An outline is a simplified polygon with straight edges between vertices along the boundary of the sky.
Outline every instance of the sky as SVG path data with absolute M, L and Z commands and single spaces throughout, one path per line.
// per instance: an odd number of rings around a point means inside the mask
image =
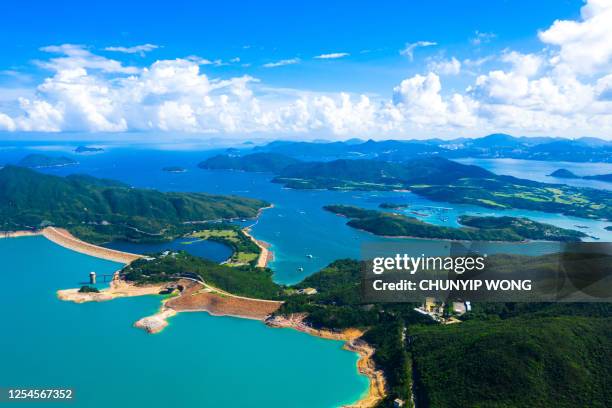
M 23 1 L 0 5 L 0 139 L 88 137 L 115 139 L 127 135 L 141 139 L 222 138 L 344 139 L 348 138 L 401 139 L 476 137 L 501 131 L 512 134 L 574 137 L 591 136 L 612 140 L 612 0 L 466 1 L 314 1 L 304 2 L 240 1 L 181 1 L 150 3 L 107 1 L 98 3 L 74 1 L 37 2 Z

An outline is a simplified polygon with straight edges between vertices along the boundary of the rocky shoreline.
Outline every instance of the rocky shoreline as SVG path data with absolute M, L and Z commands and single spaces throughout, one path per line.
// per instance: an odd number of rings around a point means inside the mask
M 352 404 L 342 406 L 345 408 L 370 408 L 376 406 L 380 401 L 386 397 L 386 383 L 383 371 L 377 369 L 372 357 L 375 351 L 373 347 L 359 337 L 363 335 L 362 331 L 355 329 L 347 329 L 343 331 L 333 331 L 316 329 L 311 327 L 304 323 L 305 314 L 298 314 L 296 315 L 271 317 L 265 321 L 269 327 L 278 328 L 291 328 L 312 335 L 328 339 L 344 341 L 345 343 L 343 347 L 347 350 L 357 353 L 360 356 L 357 364 L 358 371 L 363 375 L 367 376 L 369 380 L 369 386 L 368 393 L 358 401 Z

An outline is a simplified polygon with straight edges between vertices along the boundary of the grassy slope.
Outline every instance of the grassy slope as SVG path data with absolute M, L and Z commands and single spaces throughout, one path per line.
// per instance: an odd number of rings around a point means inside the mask
M 505 241 L 520 241 L 528 239 L 563 241 L 578 241 L 586 235 L 582 232 L 564 229 L 522 218 L 506 217 L 462 217 L 459 221 L 472 228 L 455 228 L 435 225 L 424 222 L 413 217 L 373 210 L 365 210 L 357 207 L 341 205 L 330 205 L 323 207 L 327 210 L 350 218 L 349 226 L 367 231 L 377 235 L 388 236 L 409 236 L 414 237 L 462 240 Z

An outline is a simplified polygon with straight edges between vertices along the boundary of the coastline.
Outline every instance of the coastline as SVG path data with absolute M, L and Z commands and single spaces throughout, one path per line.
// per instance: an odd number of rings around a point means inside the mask
M 274 257 L 274 253 L 270 250 L 271 244 L 256 238 L 251 234 L 251 229 L 258 221 L 256 223 L 248 227 L 243 228 L 242 232 L 254 242 L 260 249 L 260 253 L 257 262 L 256 267 L 266 268 L 269 263 L 273 261 Z M 257 219 L 258 220 L 264 210 L 270 209 L 275 206 L 272 204 L 258 210 Z
M 0 231 L 0 239 L 5 238 L 17 238 L 22 237 L 37 236 L 42 235 L 42 232 L 38 231 L 32 231 L 22 230 L 20 231 Z
M 185 289 L 178 295 L 162 300 L 160 309 L 154 314 L 140 319 L 134 323 L 134 327 L 144 330 L 151 334 L 159 333 L 168 326 L 168 319 L 182 312 L 206 312 L 213 316 L 227 316 L 261 321 L 271 328 L 291 328 L 313 336 L 333 340 L 344 341 L 344 349 L 358 354 L 357 371 L 368 378 L 369 384 L 367 393 L 354 403 L 342 406 L 346 408 L 371 408 L 386 396 L 386 385 L 383 371 L 377 370 L 372 357 L 376 350 L 360 338 L 363 334 L 362 330 L 348 329 L 341 332 L 314 329 L 303 322 L 305 315 L 292 315 L 288 317 L 270 317 L 281 306 L 283 302 L 248 298 L 234 295 L 195 281 L 181 279 L 176 283 Z M 81 293 L 76 289 L 57 290 L 57 295 L 60 300 L 78 303 L 108 301 L 116 298 L 152 295 L 158 294 L 166 287 L 167 283 L 154 285 L 140 286 L 117 279 L 112 281 L 109 287 L 98 292 Z
M 353 403 L 341 406 L 344 408 L 370 408 L 376 406 L 376 404 L 386 397 L 386 384 L 384 374 L 381 370 L 377 370 L 372 357 L 376 350 L 366 342 L 360 338 L 363 334 L 362 330 L 354 329 L 347 329 L 341 332 L 335 332 L 327 330 L 321 330 L 310 327 L 303 322 L 305 315 L 301 314 L 297 314 L 288 317 L 278 316 L 266 320 L 266 325 L 273 328 L 288 328 L 300 331 L 308 334 L 326 339 L 345 341 L 343 349 L 357 353 L 359 357 L 357 364 L 358 372 L 368 378 L 369 382 L 368 392 L 357 401 Z
M 70 301 L 75 303 L 98 302 L 107 301 L 118 298 L 125 297 L 131 297 L 158 294 L 166 285 L 163 284 L 140 286 L 118 279 L 114 279 L 110 284 L 108 288 L 103 289 L 98 292 L 90 292 L 82 293 L 77 289 L 66 289 L 57 291 L 57 298 L 63 301 Z

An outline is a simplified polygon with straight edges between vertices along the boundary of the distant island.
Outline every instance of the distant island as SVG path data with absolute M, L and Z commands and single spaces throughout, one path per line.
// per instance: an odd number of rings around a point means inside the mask
M 579 176 L 572 172 L 566 169 L 559 169 L 549 174 L 549 176 L 558 178 L 579 179 L 595 180 L 607 182 L 612 182 L 612 174 L 593 175 L 589 176 Z
M 198 164 L 199 168 L 215 170 L 219 169 L 238 170 L 250 172 L 266 172 L 277 173 L 289 166 L 297 163 L 300 161 L 281 154 L 269 153 L 255 153 L 244 156 L 228 155 L 228 154 L 213 156 Z
M 10 231 L 38 229 L 50 225 L 66 228 L 76 236 L 90 243 L 102 243 L 115 240 L 138 241 L 163 241 L 172 239 L 194 229 L 194 224 L 227 219 L 255 217 L 261 209 L 270 205 L 264 201 L 234 196 L 213 195 L 201 193 L 182 193 L 170 192 L 164 193 L 154 190 L 132 188 L 120 182 L 81 175 L 62 177 L 43 174 L 23 167 L 7 166 L 0 170 L 0 230 Z
M 75 154 L 76 153 L 97 153 L 102 152 L 105 150 L 102 148 L 96 147 L 92 147 L 80 145 L 74 149 Z
M 387 202 L 379 204 L 379 208 L 386 209 L 401 209 L 406 208 L 409 206 L 407 204 L 397 203 L 385 203 Z
M 427 223 L 412 217 L 373 210 L 367 210 L 352 206 L 340 205 L 330 205 L 323 207 L 328 211 L 349 218 L 348 226 L 367 231 L 376 235 L 385 236 L 474 241 L 523 241 L 527 240 L 568 241 L 579 241 L 587 235 L 579 231 L 565 229 L 523 218 L 509 217 L 483 217 L 462 215 L 458 220 L 465 228 L 455 228 L 435 225 Z
M 61 156 L 50 156 L 42 154 L 29 154 L 20 160 L 18 163 L 19 166 L 31 168 L 40 168 L 61 167 L 65 166 L 78 164 L 77 161 L 67 157 Z
M 187 169 L 177 166 L 167 166 L 162 168 L 162 171 L 173 173 L 182 173 L 187 172 Z
M 612 197 L 608 191 L 564 185 L 548 184 L 506 176 L 497 175 L 478 166 L 462 164 L 439 157 L 414 158 L 400 163 L 380 160 L 360 159 L 343 159 L 321 162 L 300 161 L 270 153 L 259 153 L 239 157 L 217 156 L 204 162 L 200 167 L 209 168 L 237 169 L 246 171 L 255 168 L 259 171 L 273 172 L 276 176 L 272 181 L 296 189 L 362 190 L 367 191 L 392 190 L 408 190 L 434 201 L 469 204 L 499 209 L 513 208 L 558 213 L 585 218 L 612 219 Z
M 354 139 L 343 141 L 313 141 L 309 142 L 293 141 L 275 141 L 253 148 L 253 152 L 265 152 L 281 154 L 297 158 L 318 161 L 327 161 L 337 159 L 350 159 L 359 158 L 401 162 L 407 159 L 428 156 L 440 156 L 448 159 L 467 158 L 507 158 L 529 160 L 582 162 L 612 162 L 612 142 L 601 139 L 585 137 L 573 140 L 550 137 L 519 137 L 498 133 L 479 138 L 460 138 L 448 140 L 437 139 L 421 140 L 365 140 Z

